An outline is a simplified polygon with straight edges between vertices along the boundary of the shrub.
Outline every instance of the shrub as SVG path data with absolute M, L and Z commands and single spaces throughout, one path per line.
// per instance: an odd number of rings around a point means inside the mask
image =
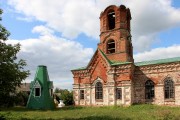
M 57 87 L 55 91 L 56 95 L 58 93 L 60 94 L 58 95 L 61 100 L 63 100 L 63 101 L 66 106 L 71 105 L 75 104 L 74 103 L 73 98 L 73 92 L 71 91 L 66 90 L 68 89 L 61 90 L 63 89 L 59 89 L 58 91 Z
M 16 94 L 16 99 L 15 104 L 21 106 L 26 106 L 28 99 L 29 95 L 25 92 L 20 92 Z
M 0 107 L 10 107 L 14 106 L 15 100 L 16 100 L 14 95 L 7 95 L 5 96 L 1 95 L 0 98 Z

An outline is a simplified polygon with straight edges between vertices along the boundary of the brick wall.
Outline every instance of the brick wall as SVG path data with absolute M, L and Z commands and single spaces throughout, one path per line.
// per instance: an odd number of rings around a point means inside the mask
M 180 96 L 179 92 L 180 88 L 179 86 L 180 82 L 179 74 L 180 70 L 179 71 L 180 66 L 179 62 L 175 63 L 159 64 L 154 65 L 150 65 L 146 66 L 136 67 L 134 77 L 134 103 L 143 103 L 146 101 L 145 98 L 145 82 L 148 80 L 152 80 L 155 84 L 154 89 L 156 90 L 154 91 L 155 95 L 154 100 L 153 98 L 152 103 L 160 105 L 179 105 Z M 174 84 L 174 87 L 175 95 L 174 99 L 165 99 L 164 94 L 164 80 L 169 77 L 173 80 Z

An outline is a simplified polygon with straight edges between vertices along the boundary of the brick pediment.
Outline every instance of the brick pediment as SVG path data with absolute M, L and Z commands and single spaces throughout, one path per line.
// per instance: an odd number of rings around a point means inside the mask
M 103 55 L 99 49 L 98 49 L 88 65 L 87 68 L 89 71 L 91 84 L 92 83 L 95 81 L 97 77 L 101 78 L 105 83 L 107 80 L 107 71 L 110 66 L 110 64 L 109 64 L 107 59 Z
M 110 62 L 109 64 L 108 60 L 98 48 L 95 53 L 89 63 L 86 68 L 77 70 L 72 70 L 76 83 L 82 83 L 83 81 L 87 81 L 84 83 L 89 83 L 89 82 L 91 83 L 98 77 L 102 78 L 104 81 L 104 83 L 107 79 L 107 74 L 106 76 L 107 71 L 110 66 Z

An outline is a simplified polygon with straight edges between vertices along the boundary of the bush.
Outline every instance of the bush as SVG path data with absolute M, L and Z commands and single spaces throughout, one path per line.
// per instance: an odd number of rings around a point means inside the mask
M 28 99 L 29 96 L 28 93 L 24 92 L 20 92 L 16 94 L 16 99 L 15 104 L 21 106 L 26 106 Z
M 61 90 L 63 89 L 59 89 L 59 91 L 56 87 L 55 93 L 58 94 L 59 92 L 59 95 L 58 95 L 61 100 L 63 100 L 63 101 L 66 106 L 71 105 L 75 104 L 74 103 L 73 98 L 73 92 L 71 91 L 66 90 L 68 89 Z
M 13 107 L 15 105 L 22 106 L 26 106 L 28 99 L 29 95 L 25 92 L 20 92 L 15 94 L 2 96 L 1 94 L 0 99 L 0 107 Z
M 0 107 L 13 107 L 15 102 L 14 101 L 16 100 L 14 95 L 4 95 L 6 96 L 0 95 Z

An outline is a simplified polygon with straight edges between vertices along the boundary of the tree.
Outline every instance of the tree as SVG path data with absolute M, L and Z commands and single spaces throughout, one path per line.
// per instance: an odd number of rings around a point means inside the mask
M 55 94 L 59 96 L 58 97 L 62 100 L 63 100 L 63 101 L 66 106 L 69 105 L 73 105 L 74 101 L 73 100 L 73 92 L 66 89 L 60 89 L 56 88 L 55 90 Z
M 29 75 L 29 71 L 25 70 L 24 71 L 24 66 L 26 66 L 26 64 L 25 60 L 19 59 L 18 61 L 17 56 L 17 54 L 20 50 L 20 45 L 19 43 L 14 45 L 8 44 L 5 42 L 8 40 L 8 36 L 11 34 L 5 29 L 7 28 L 3 27 L 0 23 L 0 106 L 4 106 L 9 105 L 9 101 L 12 94 L 15 93 L 17 85 L 18 86 L 20 86 L 21 82 Z M 2 20 L 1 18 L 1 14 L 3 13 L 2 9 L 0 9 L 0 21 Z
M 66 89 L 61 92 L 60 100 L 61 98 L 66 106 L 69 105 L 73 105 L 74 101 L 73 103 L 73 92 L 71 91 L 69 91 Z

